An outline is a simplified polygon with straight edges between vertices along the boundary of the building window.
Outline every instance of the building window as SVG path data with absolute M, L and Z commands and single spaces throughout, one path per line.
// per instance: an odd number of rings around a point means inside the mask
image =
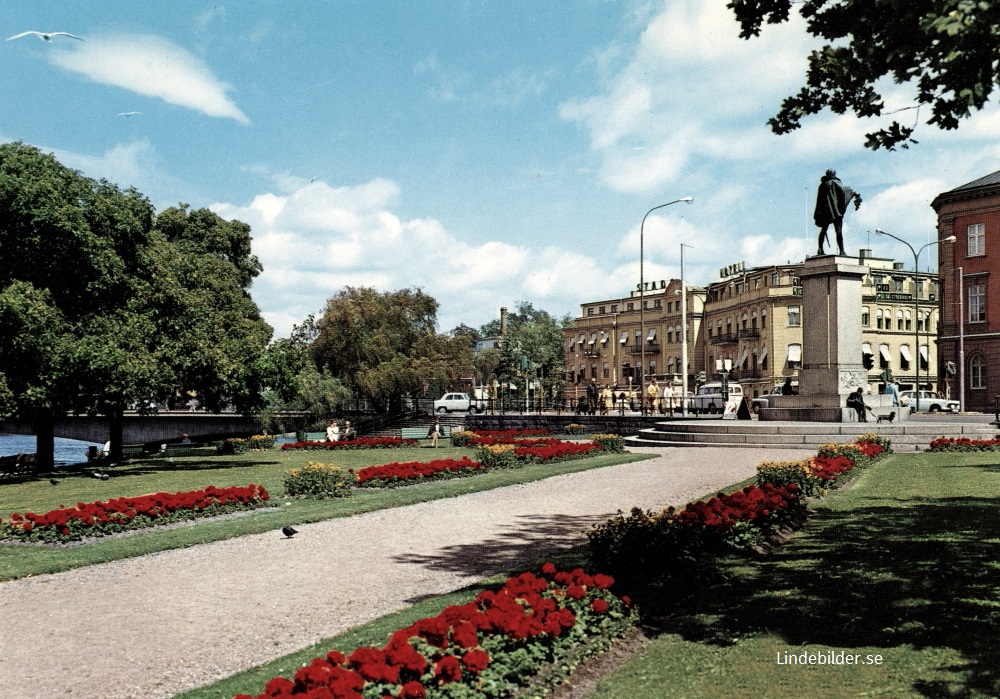
M 589 316 L 593 316 L 594 314 L 594 307 L 593 309 L 592 307 L 587 309 L 587 315 Z
M 800 306 L 795 305 L 793 306 L 788 306 L 788 326 L 800 326 L 801 324 Z
M 908 344 L 903 344 L 900 348 L 900 371 L 909 371 L 912 360 L 912 356 L 910 353 L 910 349 Z
M 986 367 L 985 362 L 982 356 L 977 354 L 970 359 L 969 366 L 970 389 L 986 389 Z
M 610 378 L 609 370 L 609 366 L 607 362 L 604 362 L 603 365 L 602 369 L 603 373 L 603 378 L 607 379 Z
M 788 345 L 787 361 L 790 368 L 793 368 L 801 366 L 802 359 L 801 344 L 796 343 Z
M 918 310 L 917 315 L 917 331 L 921 332 L 925 331 L 925 324 L 926 314 L 922 311 Z
M 779 282 L 779 277 L 777 273 L 772 273 L 771 276 L 771 286 L 777 286 Z
M 634 309 L 634 304 L 633 302 L 629 302 L 628 304 L 627 302 L 627 311 L 633 311 Z
M 591 365 L 591 378 L 597 378 L 597 366 L 598 365 L 595 364 Z
M 767 311 L 762 309 L 760 318 L 761 320 L 761 328 L 762 330 L 766 329 L 766 323 Z
M 618 312 L 618 308 L 617 304 L 615 304 L 611 306 L 611 313 L 616 313 Z
M 861 324 L 866 327 L 870 325 L 870 310 L 868 306 L 863 306 L 862 309 L 861 320 Z
M 891 357 L 888 344 L 882 343 L 879 347 L 879 366 L 882 370 L 890 367 Z
M 634 347 L 639 348 L 641 345 L 641 330 L 634 330 Z
M 884 317 L 883 310 L 880 308 L 876 310 L 876 327 L 880 330 L 884 329 Z
M 904 328 L 903 311 L 898 309 L 897 308 L 896 315 L 896 330 L 903 330 Z
M 754 311 L 751 314 L 751 329 L 756 331 L 757 327 L 757 313 L 758 312 Z
M 894 281 L 895 292 L 903 292 L 903 280 L 900 278 L 895 278 Z
M 654 302 L 654 308 L 656 309 L 660 309 L 662 308 L 662 304 L 660 299 L 655 299 Z
M 911 311 L 907 310 L 904 312 L 905 326 L 905 330 L 909 331 L 912 330 L 912 318 Z
M 673 333 L 672 328 L 668 327 L 666 335 L 667 335 L 667 342 L 668 344 L 673 343 Z
M 919 356 L 918 360 L 919 364 L 921 370 L 929 370 L 929 350 L 928 345 L 925 344 L 920 346 L 919 351 Z
M 985 255 L 985 225 L 981 223 L 967 226 L 967 256 Z
M 973 284 L 968 287 L 968 322 L 982 322 L 986 320 L 986 289 L 985 284 Z
M 600 306 L 599 309 L 599 314 L 605 314 L 605 308 L 604 306 Z

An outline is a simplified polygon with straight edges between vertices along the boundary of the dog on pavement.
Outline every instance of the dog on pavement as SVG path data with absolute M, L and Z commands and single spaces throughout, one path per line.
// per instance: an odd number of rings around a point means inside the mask
M 880 423 L 885 422 L 892 423 L 894 420 L 896 415 L 895 411 L 892 411 L 886 415 L 879 415 L 876 420 L 876 423 Z

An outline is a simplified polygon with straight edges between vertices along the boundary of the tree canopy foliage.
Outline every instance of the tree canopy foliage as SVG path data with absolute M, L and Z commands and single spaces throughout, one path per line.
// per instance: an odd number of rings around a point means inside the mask
M 515 310 L 507 314 L 507 329 L 497 355 L 484 353 L 478 359 L 477 364 L 484 368 L 493 365 L 493 371 L 502 382 L 518 384 L 520 379 L 529 374 L 542 380 L 547 394 L 551 396 L 553 389 L 563 386 L 562 381 L 564 359 L 562 330 L 571 323 L 570 318 L 557 319 L 545 310 L 537 309 L 530 302 L 520 301 Z M 494 320 L 482 326 L 481 331 L 484 336 L 500 336 L 500 320 Z
M 732 0 L 728 3 L 741 25 L 741 38 L 759 35 L 763 25 L 787 22 L 793 3 L 806 20 L 809 33 L 829 43 L 810 54 L 806 85 L 796 94 L 785 99 L 778 114 L 768 122 L 774 132 L 782 135 L 800 127 L 802 118 L 828 108 L 839 115 L 851 111 L 861 118 L 887 114 L 879 81 L 890 77 L 896 84 L 911 83 L 915 86 L 917 117 L 921 106 L 930 107 L 928 123 L 942 129 L 955 129 L 975 111 L 983 109 L 1000 79 L 1000 4 L 994 0 Z M 913 142 L 914 125 L 905 125 L 895 120 L 885 127 L 867 134 L 866 148 L 905 148 Z
M 467 376 L 471 373 L 472 345 L 468 337 L 443 335 L 436 332 L 437 301 L 419 289 L 409 289 L 387 292 L 365 287 L 346 287 L 329 300 L 322 316 L 316 325 L 318 334 L 310 349 L 312 357 L 318 367 L 341 379 L 357 396 L 369 399 L 379 412 L 399 412 L 403 398 L 430 395 L 443 390 L 462 375 Z
M 206 209 L 189 213 L 184 205 L 154 216 L 153 206 L 138 191 L 87 178 L 28 145 L 15 143 L 0 145 L 0 350 L 4 359 L 0 372 L 4 409 L 34 421 L 39 439 L 39 461 L 51 458 L 51 424 L 54 416 L 68 411 L 107 415 L 112 424 L 112 449 L 120 448 L 120 416 L 129 404 L 169 400 L 179 388 L 198 390 L 202 403 L 211 410 L 232 404 L 246 411 L 260 402 L 259 358 L 272 334 L 247 292 L 250 282 L 261 270 L 251 251 L 248 225 L 225 221 Z

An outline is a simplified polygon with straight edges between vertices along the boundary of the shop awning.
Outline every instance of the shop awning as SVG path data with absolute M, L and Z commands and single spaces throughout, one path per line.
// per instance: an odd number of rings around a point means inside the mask
M 597 336 L 596 333 L 592 333 L 589 340 L 588 344 L 592 345 L 595 344 Z
M 656 330 L 654 329 L 650 329 L 646 339 L 650 342 L 654 341 L 656 337 Z
M 928 345 L 920 345 L 920 355 L 924 362 L 929 362 L 928 355 Z
M 787 357 L 789 362 L 801 362 L 801 344 L 792 344 L 788 346 L 788 353 Z
M 872 350 L 871 343 L 863 343 L 862 345 L 862 349 L 863 353 L 870 354 L 872 354 Z
M 628 340 L 628 333 L 627 331 L 623 331 L 621 335 L 620 344 L 627 344 Z
M 600 342 L 601 344 L 605 344 L 607 343 L 609 338 L 609 334 L 607 332 L 603 331 L 600 334 Z
M 758 365 L 762 365 L 766 359 L 767 355 L 767 347 L 765 344 L 762 349 L 757 361 Z
M 906 362 L 912 362 L 912 358 L 909 349 L 908 345 L 902 345 L 900 349 L 901 355 Z
M 737 367 L 742 368 L 746 361 L 748 356 L 749 350 L 745 348 L 743 351 L 737 364 Z
M 892 361 L 891 355 L 889 351 L 888 345 L 882 344 L 884 345 L 880 345 L 880 354 L 882 359 L 887 363 Z

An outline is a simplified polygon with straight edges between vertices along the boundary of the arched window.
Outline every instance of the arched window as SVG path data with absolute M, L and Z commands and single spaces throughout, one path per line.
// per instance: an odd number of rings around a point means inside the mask
M 757 313 L 758 312 L 754 311 L 751 314 L 751 329 L 756 330 L 757 328 Z
M 971 389 L 986 389 L 986 364 L 982 355 L 976 354 L 969 361 L 969 385 Z
M 880 307 L 876 312 L 876 326 L 878 330 L 884 329 L 884 316 L 883 311 Z
M 761 330 L 766 329 L 766 321 L 767 311 L 762 309 L 761 314 Z
M 905 324 L 905 330 L 909 331 L 912 330 L 912 320 L 911 311 L 907 310 L 904 312 Z
M 748 317 L 747 313 L 744 312 L 742 315 L 742 329 L 745 330 L 748 328 Z
M 868 306 L 863 306 L 862 309 L 861 321 L 862 325 L 866 327 L 870 325 L 870 310 Z
M 903 330 L 904 326 L 903 311 L 898 309 L 897 308 L 896 315 L 896 330 Z M 886 329 L 891 329 L 890 327 Z

